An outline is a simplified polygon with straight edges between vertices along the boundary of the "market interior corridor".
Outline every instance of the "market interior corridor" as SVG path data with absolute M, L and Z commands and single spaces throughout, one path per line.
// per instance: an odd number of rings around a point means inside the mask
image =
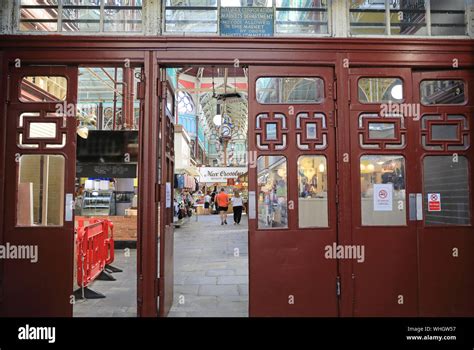
M 246 163 L 248 118 L 247 73 L 245 69 L 234 67 L 194 67 L 167 68 L 167 76 L 174 87 L 176 120 L 174 132 L 174 226 L 174 301 L 169 316 L 174 317 L 194 316 L 199 317 L 227 316 L 236 317 L 248 316 L 248 251 L 247 190 L 248 176 Z M 219 206 L 217 198 L 222 188 L 230 200 Z M 243 212 L 242 220 L 238 224 L 233 221 L 233 210 Z M 219 213 L 224 207 L 227 217 L 227 224 L 222 223 Z

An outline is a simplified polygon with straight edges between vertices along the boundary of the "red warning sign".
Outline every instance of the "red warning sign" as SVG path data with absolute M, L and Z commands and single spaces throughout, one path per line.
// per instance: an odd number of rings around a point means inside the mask
M 439 193 L 428 193 L 428 211 L 431 212 L 437 212 L 441 211 L 441 197 Z

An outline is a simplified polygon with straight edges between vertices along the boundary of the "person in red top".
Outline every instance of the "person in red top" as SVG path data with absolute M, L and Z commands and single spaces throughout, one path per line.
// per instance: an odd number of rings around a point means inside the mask
M 221 220 L 221 225 L 227 224 L 226 217 L 227 219 L 227 213 L 229 201 L 229 196 L 225 192 L 224 188 L 221 188 L 220 192 L 215 196 L 215 201 L 216 201 Z

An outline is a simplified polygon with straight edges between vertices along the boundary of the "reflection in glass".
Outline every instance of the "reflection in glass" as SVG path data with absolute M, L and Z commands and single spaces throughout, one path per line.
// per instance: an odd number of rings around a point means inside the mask
M 367 155 L 360 158 L 361 204 L 361 213 L 362 225 L 367 226 L 373 226 L 377 225 L 382 226 L 405 225 L 406 221 L 405 175 L 405 160 L 403 156 L 395 155 Z M 386 186 L 384 195 L 393 200 L 388 203 L 383 201 L 383 198 L 376 196 L 375 192 L 377 188 L 376 184 L 389 184 L 392 186 Z
M 20 89 L 20 102 L 50 102 L 63 101 L 66 99 L 67 89 L 67 80 L 65 77 L 57 76 L 27 76 L 22 78 Z
M 317 139 L 317 124 L 315 123 L 307 123 L 306 126 L 306 138 L 310 140 L 314 140 Z
M 285 157 L 281 156 L 260 156 L 257 161 L 258 191 L 258 229 L 288 228 L 287 192 L 287 162 Z
M 469 177 L 469 162 L 467 158 L 463 156 L 459 156 L 456 163 L 453 158 L 450 154 L 449 156 L 428 156 L 423 159 L 424 208 L 425 225 L 470 225 L 470 200 Z M 439 194 L 440 200 L 440 211 L 430 210 L 427 202 L 428 194 Z
M 100 0 L 63 0 L 62 20 L 61 21 L 63 31 L 100 31 Z
M 43 139 L 52 139 L 56 137 L 57 125 L 56 123 L 36 122 L 31 122 L 29 125 L 29 131 L 28 138 Z
M 165 19 L 165 32 L 173 33 L 178 32 L 201 33 L 217 33 L 218 15 L 217 0 L 191 0 L 186 2 L 174 0 L 166 0 Z
M 395 124 L 393 123 L 375 123 L 369 122 L 368 124 L 369 134 L 369 138 L 372 139 L 395 139 Z
M 374 103 L 397 102 L 403 102 L 403 83 L 401 79 L 397 78 L 381 78 L 375 77 L 373 78 L 362 78 L 358 80 L 359 102 L 364 103 Z
M 328 34 L 328 13 L 326 7 L 322 7 L 317 10 L 309 8 L 292 9 L 288 7 L 280 8 L 276 7 L 276 14 L 275 29 L 276 33 L 285 34 Z
M 270 141 L 277 140 L 277 124 L 275 123 L 266 123 L 266 140 Z
M 426 18 L 426 9 L 424 1 L 412 0 L 407 0 L 403 1 L 390 1 L 390 27 L 392 35 L 427 35 Z
M 298 160 L 298 208 L 299 228 L 312 227 L 328 227 L 328 207 L 327 184 L 327 169 L 326 158 L 323 156 L 300 156 Z
M 420 87 L 421 103 L 425 105 L 446 104 L 463 104 L 465 101 L 465 88 L 463 80 L 425 80 L 421 82 Z
M 264 104 L 275 104 L 298 103 L 306 104 L 307 103 L 322 103 L 324 96 L 324 83 L 322 79 L 318 78 L 303 78 L 281 77 L 266 77 L 257 79 L 256 88 L 257 102 Z
M 466 26 L 467 16 L 465 15 L 466 5 L 470 2 L 465 0 L 452 0 L 448 1 L 431 1 L 431 33 L 433 36 L 462 35 L 466 35 L 467 31 L 467 24 Z
M 17 226 L 61 226 L 63 223 L 64 205 L 64 173 L 65 161 L 63 156 L 57 155 L 21 155 L 19 162 L 18 184 L 17 195 Z
M 350 30 L 351 34 L 361 34 L 382 35 L 386 34 L 385 17 L 385 1 L 374 1 L 350 0 Z

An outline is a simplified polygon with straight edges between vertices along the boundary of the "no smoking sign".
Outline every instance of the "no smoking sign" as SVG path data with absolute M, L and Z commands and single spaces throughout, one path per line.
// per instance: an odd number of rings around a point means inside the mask
M 427 198 L 428 196 L 428 211 L 431 212 L 440 212 L 441 210 L 441 197 L 439 193 L 428 193 Z

